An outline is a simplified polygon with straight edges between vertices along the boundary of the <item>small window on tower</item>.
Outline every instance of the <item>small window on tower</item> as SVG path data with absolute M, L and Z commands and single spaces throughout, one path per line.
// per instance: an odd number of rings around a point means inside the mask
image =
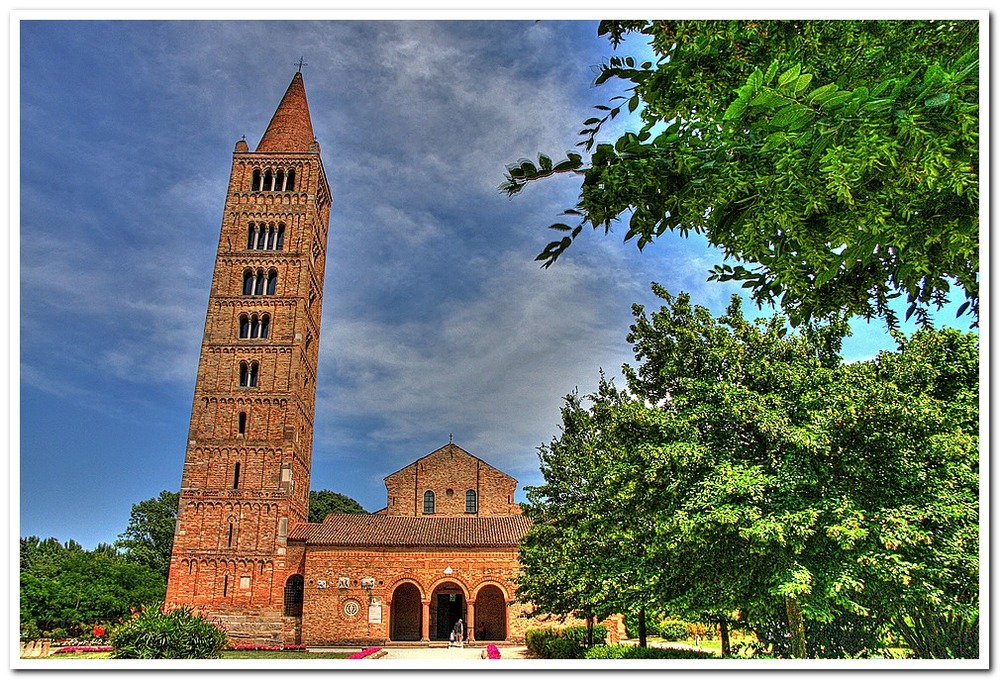
M 246 434 L 247 420 L 247 412 L 240 412 L 238 419 L 238 433 L 242 435 Z
M 429 490 L 425 492 L 423 500 L 423 514 L 435 514 L 435 496 L 433 491 Z
M 223 588 L 223 597 L 226 597 L 228 593 L 228 575 L 224 575 Z
M 233 489 L 238 489 L 239 487 L 240 475 L 240 471 L 241 463 L 237 461 L 234 466 Z
M 288 170 L 286 182 L 286 191 L 293 191 L 295 188 L 295 171 L 293 168 Z
M 477 494 L 475 490 L 468 490 L 466 493 L 466 504 L 465 513 L 477 513 Z
M 252 191 L 259 191 L 261 188 L 261 171 L 258 169 L 254 169 L 252 176 Z

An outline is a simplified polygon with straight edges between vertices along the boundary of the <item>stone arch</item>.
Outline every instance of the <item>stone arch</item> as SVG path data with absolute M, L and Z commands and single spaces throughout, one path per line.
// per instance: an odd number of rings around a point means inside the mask
M 484 640 L 494 641 L 506 640 L 508 627 L 507 618 L 507 595 L 502 587 L 495 583 L 485 583 L 477 589 L 475 600 L 475 633 L 477 641 Z
M 437 580 L 431 589 L 429 612 L 429 629 L 428 633 L 431 640 L 447 640 L 454 625 L 460 617 L 464 623 L 468 621 L 467 605 L 469 597 L 469 591 L 465 584 L 458 579 L 449 576 Z
M 390 616 L 390 641 L 419 641 L 421 637 L 423 593 L 419 585 L 414 581 L 407 579 L 396 583 L 391 591 Z

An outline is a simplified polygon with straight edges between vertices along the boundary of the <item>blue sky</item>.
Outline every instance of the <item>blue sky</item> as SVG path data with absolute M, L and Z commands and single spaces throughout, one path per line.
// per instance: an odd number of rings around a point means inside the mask
M 540 482 L 536 449 L 557 434 L 562 396 L 595 389 L 600 369 L 613 376 L 631 356 L 626 340 L 632 303 L 657 304 L 648 287 L 654 280 L 721 314 L 736 286 L 706 282 L 706 271 L 719 259 L 702 241 L 669 235 L 640 254 L 620 237 L 587 234 L 551 269 L 541 270 L 533 258 L 551 238 L 545 227 L 576 201 L 579 186 L 567 178 L 528 188 L 512 201 L 497 192 L 506 164 L 544 152 L 554 156 L 573 149 L 582 121 L 620 90 L 592 86 L 595 66 L 614 53 L 592 21 L 25 21 L 20 24 L 20 479 L 20 534 L 76 540 L 90 549 L 125 530 L 132 504 L 179 487 L 197 363 L 233 147 L 243 134 L 254 149 L 301 57 L 312 118 L 333 195 L 323 316 L 311 487 L 347 493 L 372 512 L 386 504 L 383 477 L 453 439 L 465 449 L 516 477 L 522 487 Z M 859 324 L 844 353 L 856 360 L 894 346 L 881 324 Z M 954 312 L 944 310 L 939 323 L 955 325 Z

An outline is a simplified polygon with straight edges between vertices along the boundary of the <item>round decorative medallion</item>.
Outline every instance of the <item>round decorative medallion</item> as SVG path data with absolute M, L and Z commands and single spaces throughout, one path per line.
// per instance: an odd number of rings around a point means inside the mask
M 354 599 L 349 599 L 344 603 L 343 610 L 346 616 L 350 618 L 357 616 L 360 610 L 360 602 Z

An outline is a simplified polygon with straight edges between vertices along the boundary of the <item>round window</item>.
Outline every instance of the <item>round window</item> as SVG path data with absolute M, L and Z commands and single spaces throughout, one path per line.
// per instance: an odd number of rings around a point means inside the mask
M 446 494 L 448 497 L 452 497 L 454 494 L 454 493 L 453 489 L 450 489 L 450 488 L 446 490 Z
M 360 611 L 360 604 L 357 600 L 353 599 L 349 599 L 344 603 L 343 610 L 346 616 L 350 618 L 357 616 Z

